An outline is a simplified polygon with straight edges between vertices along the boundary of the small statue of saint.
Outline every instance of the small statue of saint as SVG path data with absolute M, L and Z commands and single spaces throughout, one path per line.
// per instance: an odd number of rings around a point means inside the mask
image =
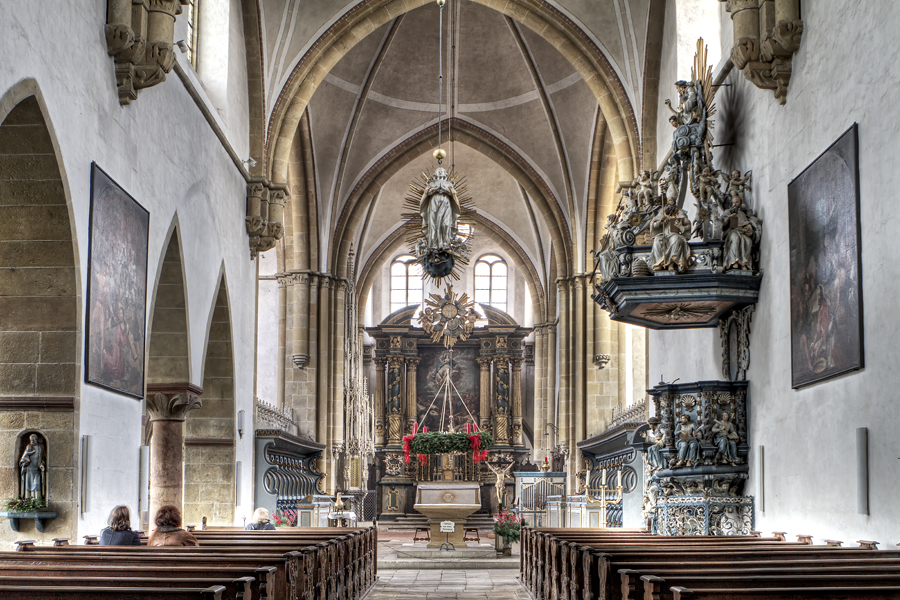
M 739 436 L 731 419 L 730 413 L 724 412 L 722 416 L 722 420 L 714 420 L 714 424 L 712 430 L 717 448 L 716 460 L 733 466 L 739 463 L 739 459 L 737 453 L 737 443 Z
M 731 196 L 732 206 L 722 214 L 723 226 L 725 232 L 724 265 L 724 270 L 752 270 L 753 266 L 751 252 L 754 241 L 759 241 L 760 225 L 759 220 L 748 210 L 742 204 L 741 196 L 736 195 Z
M 651 231 L 654 237 L 651 253 L 652 270 L 658 271 L 672 269 L 679 273 L 684 272 L 687 268 L 691 253 L 685 234 L 690 232 L 691 223 L 685 211 L 677 207 L 673 198 L 668 198 L 666 206 L 651 220 Z
M 46 466 L 43 446 L 38 435 L 33 433 L 29 438 L 29 442 L 19 462 L 21 473 L 22 488 L 23 499 L 29 499 L 40 500 L 44 499 L 44 477 Z
M 659 428 L 660 420 L 656 417 L 651 417 L 648 421 L 650 429 L 642 434 L 645 439 L 652 444 L 647 451 L 647 462 L 650 468 L 650 472 L 652 473 L 665 468 L 666 464 L 661 452 L 665 447 L 666 443 L 666 438 L 665 431 Z
M 676 446 L 678 450 L 678 459 L 675 467 L 692 466 L 699 460 L 700 443 L 699 442 L 700 434 L 695 425 L 687 414 L 682 414 L 678 425 L 675 432 L 676 440 Z
M 420 200 L 419 210 L 422 220 L 422 234 L 425 239 L 425 245 L 428 250 L 445 250 L 450 249 L 458 234 L 457 225 L 461 210 L 454 182 L 450 180 L 446 170 L 438 167 L 428 182 Z

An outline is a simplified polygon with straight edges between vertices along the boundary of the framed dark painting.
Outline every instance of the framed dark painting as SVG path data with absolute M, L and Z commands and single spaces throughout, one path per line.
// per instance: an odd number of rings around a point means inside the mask
M 450 422 L 446 421 L 452 413 L 456 427 L 466 422 L 479 422 L 480 396 L 480 367 L 477 362 L 479 347 L 457 344 L 452 353 L 441 345 L 419 347 L 420 364 L 417 369 L 417 414 L 420 425 L 429 427 L 432 431 L 441 431 L 441 418 L 443 413 L 445 429 Z M 455 390 L 451 388 L 447 407 L 444 406 L 445 394 L 441 388 L 449 371 Z
M 860 237 L 858 152 L 858 130 L 856 123 L 795 179 L 788 185 L 790 253 L 790 276 L 792 371 L 792 387 L 796 389 L 862 368 L 864 364 Z
M 112 180 L 97 164 L 92 162 L 86 330 L 85 381 L 137 398 L 144 396 L 144 369 L 149 212 Z

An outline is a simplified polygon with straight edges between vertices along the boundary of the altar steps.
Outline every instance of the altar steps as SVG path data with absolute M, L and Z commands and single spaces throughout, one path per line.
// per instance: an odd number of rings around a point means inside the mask
M 377 522 L 379 531 L 413 531 L 418 527 L 428 527 L 428 523 L 427 518 L 423 515 L 417 513 L 400 516 L 393 520 L 385 520 Z M 492 515 L 485 513 L 477 513 L 470 516 L 466 521 L 466 528 L 477 528 L 480 530 L 492 530 L 494 521 Z

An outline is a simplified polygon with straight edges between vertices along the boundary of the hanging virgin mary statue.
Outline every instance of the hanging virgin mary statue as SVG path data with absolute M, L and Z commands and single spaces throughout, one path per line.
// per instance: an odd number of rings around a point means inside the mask
M 422 220 L 422 232 L 427 250 L 448 250 L 457 236 L 457 223 L 461 211 L 456 189 L 454 183 L 449 178 L 445 169 L 439 167 L 428 181 L 420 201 L 419 210 Z

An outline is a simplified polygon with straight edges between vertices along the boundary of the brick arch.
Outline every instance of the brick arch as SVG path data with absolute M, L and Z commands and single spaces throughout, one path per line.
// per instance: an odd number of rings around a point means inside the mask
M 523 274 L 531 296 L 533 315 L 546 316 L 545 290 L 537 270 L 525 251 L 501 226 L 480 214 L 475 216 L 475 223 L 481 231 L 486 231 L 502 250 L 511 257 L 516 268 Z M 357 281 L 358 298 L 362 299 L 366 298 L 377 274 L 383 265 L 392 259 L 401 250 L 406 250 L 405 238 L 402 227 L 391 233 L 368 257 Z
M 498 11 L 534 31 L 557 49 L 581 75 L 595 97 L 613 136 L 620 176 L 630 180 L 636 172 L 639 160 L 640 138 L 634 111 L 622 83 L 604 54 L 583 30 L 546 0 L 472 0 Z M 426 4 L 432 0 L 364 0 L 348 11 L 315 42 L 295 67 L 278 97 L 268 124 L 267 171 L 269 178 L 276 182 L 286 182 L 291 144 L 303 113 L 317 88 L 331 69 L 360 41 L 381 26 L 400 15 Z
M 525 193 L 535 202 L 537 211 L 542 217 L 557 248 L 562 249 L 557 254 L 557 272 L 567 274 L 571 270 L 573 245 L 570 230 L 561 208 L 549 186 L 531 165 L 515 150 L 488 132 L 466 121 L 454 118 L 452 122 L 455 142 L 467 145 L 495 162 L 510 174 L 522 187 Z M 405 165 L 432 150 L 437 129 L 435 124 L 412 135 L 389 151 L 368 170 L 355 186 L 343 208 L 334 230 L 329 250 L 331 254 L 329 263 L 338 277 L 346 278 L 347 258 L 351 245 L 357 243 L 368 208 L 377 196 L 381 187 Z

